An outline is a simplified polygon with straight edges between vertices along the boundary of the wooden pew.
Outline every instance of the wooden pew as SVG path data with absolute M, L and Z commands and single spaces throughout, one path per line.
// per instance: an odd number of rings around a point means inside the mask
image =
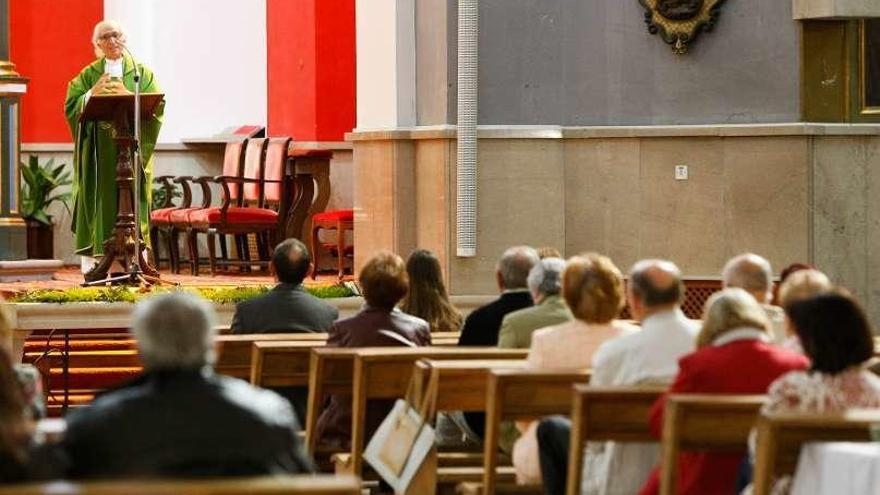
M 758 495 L 770 495 L 775 478 L 794 474 L 802 445 L 808 442 L 855 441 L 871 441 L 870 430 L 872 425 L 880 424 L 880 410 L 853 410 L 839 415 L 793 414 L 783 414 L 761 415 L 757 423 L 757 445 L 754 471 L 753 494 Z
M 364 348 L 355 353 L 354 358 L 352 393 L 352 441 L 348 465 L 354 475 L 361 475 L 363 450 L 366 442 L 365 433 L 366 410 L 367 402 L 372 399 L 392 399 L 404 397 L 412 377 L 414 363 L 420 359 L 428 358 L 435 360 L 453 359 L 496 360 L 526 359 L 528 349 L 508 349 L 469 347 L 432 347 L 410 348 L 394 347 L 396 348 Z
M 681 451 L 691 450 L 725 452 L 739 452 L 746 453 L 748 437 L 757 420 L 758 413 L 766 398 L 764 395 L 721 395 L 684 394 L 671 395 L 667 398 L 662 435 L 662 467 L 660 495 L 671 495 L 677 493 L 678 458 Z
M 584 446 L 588 442 L 656 442 L 650 431 L 648 419 L 650 410 L 655 401 L 665 392 L 666 387 L 592 387 L 585 385 L 574 385 L 571 417 L 572 425 L 566 494 L 571 495 L 581 494 L 581 483 Z
M 298 475 L 296 476 L 267 476 L 247 478 L 214 479 L 202 480 L 133 480 L 82 482 L 78 483 L 58 482 L 39 484 L 15 485 L 0 487 L 0 495 L 190 495 L 361 495 L 360 481 L 354 476 Z
M 247 380 L 250 378 L 251 372 L 252 344 L 256 341 L 264 342 L 279 341 L 326 341 L 327 333 L 297 333 L 271 334 L 244 334 L 220 335 L 216 338 L 217 352 L 217 361 L 215 368 L 217 373 Z
M 541 487 L 528 486 L 521 487 L 498 483 L 498 450 L 500 427 L 501 421 L 525 421 L 536 420 L 554 414 L 564 414 L 570 411 L 572 402 L 572 385 L 588 383 L 591 373 L 587 370 L 511 370 L 490 370 L 486 392 L 486 414 L 484 452 L 484 460 L 481 483 L 464 482 L 459 485 L 459 492 L 468 494 L 472 493 L 493 494 L 503 487 L 505 492 L 530 493 L 542 493 Z M 438 472 L 438 483 L 449 481 Z

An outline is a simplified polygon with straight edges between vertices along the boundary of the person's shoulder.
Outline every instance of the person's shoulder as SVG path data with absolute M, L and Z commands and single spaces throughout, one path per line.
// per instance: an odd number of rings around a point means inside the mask
M 240 379 L 219 375 L 214 375 L 213 380 L 221 390 L 224 397 L 234 406 L 242 410 L 249 412 L 268 424 L 285 425 L 296 423 L 295 416 L 289 402 L 273 391 L 255 387 Z
M 420 330 L 424 329 L 430 332 L 430 324 L 425 320 L 421 318 L 404 312 L 398 309 L 396 309 L 391 312 L 392 317 L 394 318 L 404 326 L 416 330 Z
M 809 365 L 809 359 L 804 355 L 789 349 L 784 348 L 765 342 L 760 342 L 759 345 L 764 352 L 770 356 L 776 362 L 786 367 L 797 369 L 806 369 Z

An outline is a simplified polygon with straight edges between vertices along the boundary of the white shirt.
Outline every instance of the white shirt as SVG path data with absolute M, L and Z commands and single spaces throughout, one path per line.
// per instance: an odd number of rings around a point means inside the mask
M 678 359 L 695 350 L 695 341 L 699 328 L 699 322 L 686 318 L 679 308 L 651 315 L 642 322 L 642 331 L 610 340 L 601 345 L 593 355 L 593 372 L 590 385 L 603 386 L 620 385 L 663 384 L 670 383 L 678 372 Z M 658 444 L 642 443 L 616 444 L 612 442 L 588 444 L 584 456 L 582 493 L 593 495 L 629 495 L 637 492 L 659 459 L 660 450 Z
M 124 66 L 124 60 L 121 56 L 120 58 L 114 60 L 106 59 L 105 58 L 104 73 L 109 75 L 111 77 L 115 77 L 122 78 L 123 74 Z

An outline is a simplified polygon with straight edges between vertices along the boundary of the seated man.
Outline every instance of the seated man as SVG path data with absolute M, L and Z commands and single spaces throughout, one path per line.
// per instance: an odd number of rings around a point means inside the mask
M 309 271 L 312 260 L 309 252 L 305 245 L 297 239 L 291 238 L 280 243 L 275 249 L 270 264 L 270 268 L 279 283 L 267 294 L 239 303 L 236 308 L 231 327 L 232 333 L 273 333 L 326 332 L 338 317 L 338 310 L 305 291 L 301 283 Z
M 255 388 L 243 381 L 213 374 L 215 312 L 209 304 L 196 296 L 183 293 L 173 293 L 154 297 L 138 304 L 134 311 L 132 327 L 145 373 L 133 382 L 99 396 L 90 407 L 75 410 L 68 415 L 67 434 L 61 446 L 68 459 L 68 476 L 72 478 L 143 478 L 233 476 L 310 472 L 313 468 L 296 435 L 299 425 L 290 405 L 275 393 Z
M 782 308 L 771 304 L 773 289 L 773 274 L 771 265 L 767 259 L 752 253 L 745 253 L 730 259 L 725 265 L 722 272 L 722 282 L 724 288 L 740 288 L 751 294 L 762 307 L 771 323 L 771 337 L 774 343 L 781 344 L 786 340 L 784 313 Z
M 632 317 L 642 323 L 642 330 L 610 340 L 601 345 L 593 356 L 593 371 L 591 386 L 624 386 L 670 383 L 678 372 L 678 359 L 694 349 L 699 326 L 698 322 L 687 319 L 680 308 L 684 295 L 684 289 L 679 269 L 672 262 L 660 260 L 644 260 L 635 264 L 631 271 L 627 291 L 627 298 Z M 590 444 L 584 458 L 583 494 L 626 495 L 636 493 L 659 458 L 659 447 L 655 444 L 609 444 Z M 555 416 L 543 420 L 539 425 L 537 433 L 540 450 L 540 462 L 545 492 L 549 494 L 561 494 L 565 492 L 570 431 L 570 420 Z
M 498 348 L 515 348 L 528 349 L 531 345 L 531 337 L 533 332 L 538 329 L 570 321 L 573 317 L 565 302 L 559 294 L 561 289 L 561 274 L 565 266 L 565 261 L 557 257 L 543 258 L 530 270 L 527 280 L 529 290 L 535 305 L 515 311 L 506 315 L 502 321 L 499 335 Z

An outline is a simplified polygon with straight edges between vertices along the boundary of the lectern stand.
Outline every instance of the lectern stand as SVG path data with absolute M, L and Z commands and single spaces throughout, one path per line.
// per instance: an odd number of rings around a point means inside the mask
M 95 95 L 90 97 L 80 117 L 80 122 L 93 121 L 101 121 L 112 122 L 114 129 L 114 139 L 117 149 L 116 183 L 117 187 L 117 216 L 112 236 L 103 243 L 104 255 L 100 262 L 84 276 L 86 285 L 102 285 L 112 283 L 136 285 L 149 285 L 160 281 L 158 271 L 149 265 L 139 223 L 135 217 L 135 181 L 144 176 L 141 170 L 136 178 L 133 168 L 133 155 L 137 152 L 136 141 L 131 132 L 131 124 L 134 113 L 135 96 L 131 94 L 115 94 L 111 95 Z M 140 94 L 140 114 L 142 119 L 147 119 L 153 116 L 164 95 L 156 93 Z M 122 266 L 122 272 L 108 277 L 110 268 L 115 260 Z M 151 187 L 148 183 L 141 187 Z

